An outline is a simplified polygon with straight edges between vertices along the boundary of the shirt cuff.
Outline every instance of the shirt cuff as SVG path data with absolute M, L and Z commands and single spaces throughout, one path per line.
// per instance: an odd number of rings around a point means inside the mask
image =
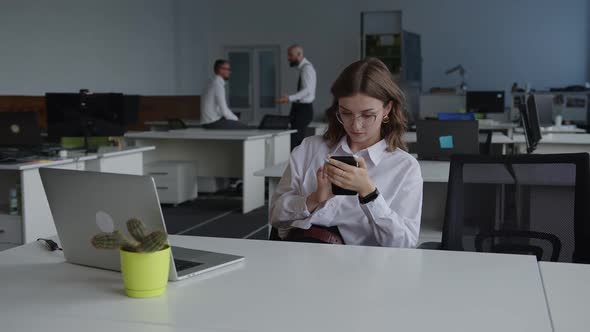
M 365 204 L 360 204 L 361 208 L 370 221 L 379 220 L 377 219 L 383 218 L 388 216 L 390 208 L 385 200 L 381 194 L 379 194 L 376 199 L 372 201 Z
M 298 100 L 297 96 L 295 95 L 292 95 L 288 96 L 288 98 L 290 102 L 294 102 Z
M 305 205 L 305 212 L 308 213 L 307 219 L 294 221 L 291 225 L 294 227 L 305 229 L 309 229 L 313 223 L 322 224 L 326 224 L 333 220 L 339 205 L 333 200 L 328 201 L 323 203 L 315 209 L 313 213 L 310 213 Z

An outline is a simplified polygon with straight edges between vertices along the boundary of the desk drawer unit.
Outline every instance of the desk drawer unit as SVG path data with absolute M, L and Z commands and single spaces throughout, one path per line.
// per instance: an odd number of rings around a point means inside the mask
M 159 161 L 145 165 L 145 174 L 150 176 L 154 179 L 158 193 L 159 198 L 161 203 L 168 204 L 179 204 L 185 201 L 191 200 L 197 197 L 197 185 L 196 162 L 178 161 Z

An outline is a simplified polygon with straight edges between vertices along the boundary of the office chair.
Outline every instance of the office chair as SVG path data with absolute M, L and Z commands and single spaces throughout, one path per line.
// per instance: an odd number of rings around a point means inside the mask
M 451 157 L 451 162 L 442 239 L 441 243 L 425 243 L 418 248 L 536 255 L 537 260 L 585 263 L 590 263 L 589 156 L 586 152 L 573 154 L 517 155 L 485 156 L 477 155 L 459 155 Z
M 186 129 L 187 127 L 187 126 L 184 121 L 178 118 L 171 118 L 167 119 L 169 129 L 172 130 L 182 129 Z
M 290 121 L 290 116 L 274 115 L 266 114 L 262 119 L 258 129 L 265 130 L 284 130 L 289 129 Z
M 281 241 L 283 240 L 279 237 L 278 230 L 277 228 L 270 226 L 271 228 L 269 234 L 269 240 L 274 241 Z
M 480 147 L 480 153 L 483 155 L 491 155 L 492 151 L 492 148 L 493 130 L 488 130 L 484 131 L 479 131 L 486 133 L 486 141 L 484 145 Z

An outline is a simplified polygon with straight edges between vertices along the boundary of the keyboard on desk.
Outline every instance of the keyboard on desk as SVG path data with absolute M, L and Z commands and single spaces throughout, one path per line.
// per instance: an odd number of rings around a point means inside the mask
M 174 263 L 175 265 L 176 271 L 181 271 L 192 268 L 203 264 L 201 263 L 195 262 L 178 259 L 174 259 Z
M 0 150 L 0 163 L 19 163 L 26 162 L 38 159 L 37 153 L 31 151 L 13 150 Z

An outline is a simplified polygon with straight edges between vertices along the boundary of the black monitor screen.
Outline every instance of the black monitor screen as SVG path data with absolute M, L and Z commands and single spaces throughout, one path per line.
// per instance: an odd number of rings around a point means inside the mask
M 466 94 L 466 108 L 467 112 L 478 113 L 504 113 L 505 102 L 504 91 L 468 91 Z
M 124 117 L 123 119 L 125 124 L 133 124 L 139 122 L 139 114 L 141 102 L 141 97 L 138 95 L 124 95 Z
M 125 131 L 125 102 L 123 94 L 117 93 L 110 93 L 88 94 L 84 95 L 77 93 L 47 93 L 45 96 L 47 113 L 48 137 L 81 136 L 122 136 Z
M 521 114 L 523 128 L 525 133 L 525 137 L 527 145 L 527 152 L 530 153 L 534 151 L 538 143 L 542 139 L 541 131 L 537 109 L 534 95 L 530 95 L 527 99 L 525 105 L 520 105 L 519 107 Z

